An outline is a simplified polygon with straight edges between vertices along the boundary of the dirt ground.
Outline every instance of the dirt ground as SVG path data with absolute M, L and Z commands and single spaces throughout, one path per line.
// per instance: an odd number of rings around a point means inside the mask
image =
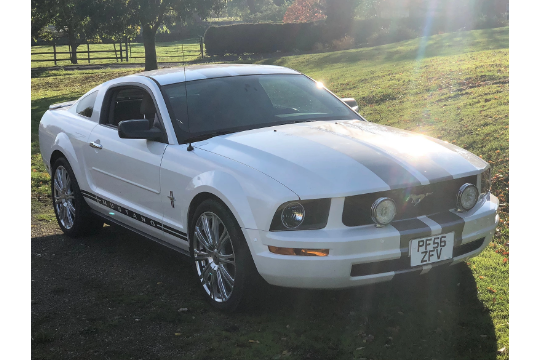
M 106 226 L 98 236 L 71 239 L 63 235 L 52 217 L 32 215 L 32 359 L 39 359 L 347 359 L 496 359 L 496 339 L 489 312 L 477 298 L 476 284 L 468 266 L 458 266 L 435 275 L 409 278 L 377 285 L 342 291 L 309 291 L 262 286 L 254 303 L 239 313 L 227 314 L 216 311 L 203 298 L 190 264 L 182 255 L 117 226 Z M 48 205 L 35 201 L 32 211 L 42 214 Z

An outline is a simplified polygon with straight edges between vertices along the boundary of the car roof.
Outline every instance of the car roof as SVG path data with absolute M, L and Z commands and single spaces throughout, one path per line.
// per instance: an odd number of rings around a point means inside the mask
M 165 85 L 187 81 L 199 80 L 203 79 L 225 77 L 248 75 L 279 74 L 300 74 L 299 72 L 285 67 L 270 65 L 236 64 L 209 64 L 205 65 L 199 65 L 185 66 L 185 72 L 183 67 L 168 68 L 142 72 L 135 75 L 140 75 L 149 77 L 155 80 L 161 85 Z

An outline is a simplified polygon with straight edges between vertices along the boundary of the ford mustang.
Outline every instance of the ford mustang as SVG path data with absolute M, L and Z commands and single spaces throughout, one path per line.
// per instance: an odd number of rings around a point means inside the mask
M 369 122 L 360 115 L 355 99 L 340 99 L 320 83 L 294 70 L 278 66 L 252 65 L 202 65 L 145 72 L 112 80 L 95 87 L 76 101 L 51 105 L 40 122 L 39 135 L 41 155 L 50 174 L 53 206 L 61 230 L 71 238 L 96 233 L 107 223 L 116 223 L 190 257 L 203 293 L 216 308 L 232 311 L 245 301 L 259 279 L 283 287 L 330 289 L 350 287 L 391 280 L 403 273 L 425 274 L 437 266 L 452 265 L 479 254 L 492 239 L 498 219 L 498 199 L 490 193 L 490 167 L 482 159 L 445 141 Z

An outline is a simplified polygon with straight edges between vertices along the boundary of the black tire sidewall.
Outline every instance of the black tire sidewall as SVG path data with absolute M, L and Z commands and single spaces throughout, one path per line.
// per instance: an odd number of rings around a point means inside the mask
M 215 308 L 225 311 L 231 312 L 236 310 L 245 299 L 246 292 L 251 284 L 256 271 L 251 254 L 241 229 L 230 210 L 221 202 L 213 199 L 209 199 L 202 202 L 196 209 L 190 223 L 190 252 L 194 273 L 196 275 L 199 286 L 205 297 Z M 194 251 L 193 242 L 195 225 L 200 215 L 205 212 L 211 212 L 217 215 L 224 224 L 229 233 L 234 250 L 235 256 L 235 278 L 233 291 L 230 298 L 225 302 L 216 302 L 205 291 L 198 277 L 194 255 Z

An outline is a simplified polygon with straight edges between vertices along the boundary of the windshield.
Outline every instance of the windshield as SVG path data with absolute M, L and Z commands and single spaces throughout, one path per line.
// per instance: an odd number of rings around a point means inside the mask
M 282 124 L 306 121 L 362 119 L 359 115 L 315 82 L 303 75 L 249 75 L 200 80 L 163 86 L 164 95 L 167 99 L 171 117 L 181 131 L 183 140 L 206 134 L 232 132 Z

